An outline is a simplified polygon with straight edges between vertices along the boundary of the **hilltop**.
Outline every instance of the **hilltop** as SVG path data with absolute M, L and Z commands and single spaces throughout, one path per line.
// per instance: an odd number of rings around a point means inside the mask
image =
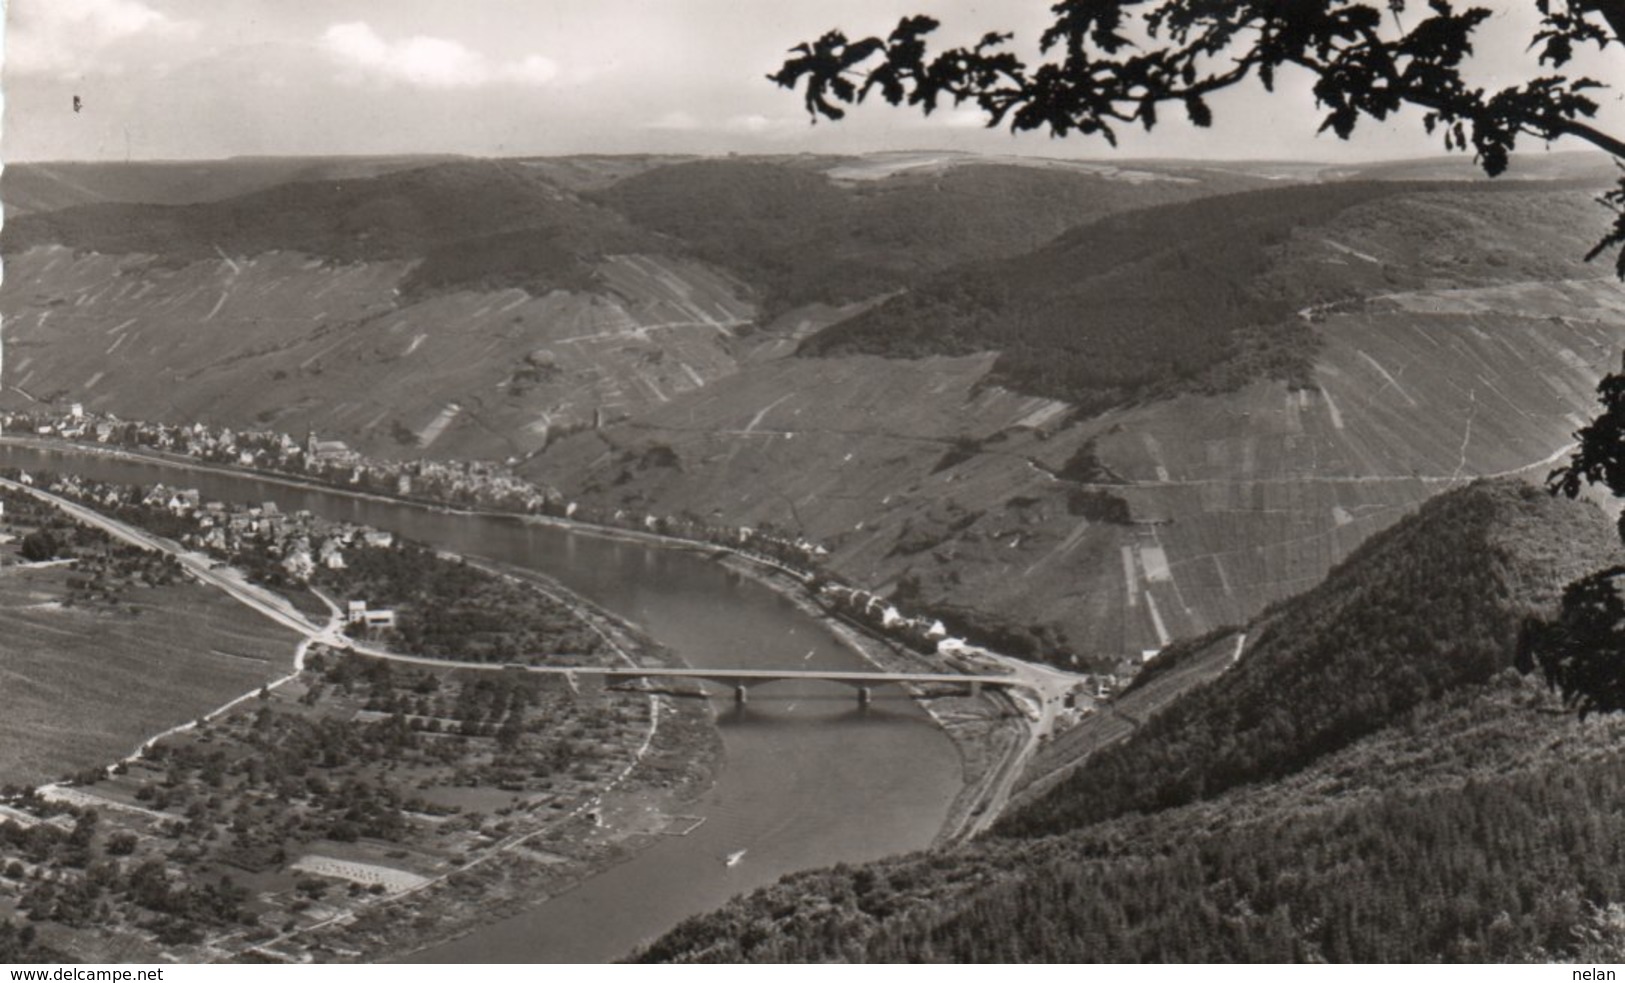
M 650 169 L 607 187 L 593 196 L 638 224 L 690 244 L 707 261 L 729 269 L 763 290 L 771 314 L 810 304 L 842 304 L 878 297 L 916 284 L 927 275 L 971 260 L 1022 255 L 1074 226 L 1115 213 L 1265 184 L 1247 175 L 1179 168 L 1126 176 L 1117 170 L 1038 166 L 1010 161 L 984 162 L 974 157 L 901 161 L 746 159 L 703 160 Z
M 179 180 L 96 170 L 100 201 L 23 215 L 5 226 L 8 405 L 71 404 L 142 420 L 320 432 L 374 456 L 508 459 L 530 479 L 598 509 L 780 528 L 825 544 L 832 569 L 1014 653 L 1096 669 L 1237 622 L 1313 583 L 1357 545 L 1430 496 L 1485 474 L 1543 470 L 1593 403 L 1591 389 L 1625 334 L 1620 287 L 1579 261 L 1606 223 L 1583 180 L 1589 161 L 1539 160 L 1563 181 L 1347 181 L 1320 165 L 1046 161 L 919 152 L 865 157 L 598 158 L 378 163 L 376 174 L 337 174 L 342 162 L 278 163 L 290 180 L 215 200 L 174 203 Z M 264 162 L 226 162 L 197 183 L 211 192 L 270 179 Z M 1438 178 L 1437 161 L 1397 172 Z
M 1611 564 L 1620 552 L 1617 536 L 1600 509 L 1559 501 L 1530 484 L 1502 481 L 1478 484 L 1428 501 L 1414 516 L 1366 541 L 1312 590 L 1270 609 L 1246 626 L 1246 645 L 1233 669 L 1170 705 L 1121 745 L 1095 753 L 1061 785 L 1000 826 L 1001 835 L 1031 837 L 1060 832 L 1134 811 L 1151 812 L 1214 797 L 1241 785 L 1279 780 L 1337 749 L 1406 717 L 1415 707 L 1490 678 L 1512 666 L 1518 628 L 1526 614 L 1550 610 L 1570 581 Z
M 1567 578 L 1617 557 L 1618 545 L 1606 517 L 1589 505 L 1560 502 L 1517 482 L 1482 483 L 1441 497 L 1359 550 L 1317 587 L 1245 626 L 1250 641 L 1234 668 L 1179 698 L 1116 746 L 1097 751 L 1059 788 L 1001 823 L 989 837 L 952 850 L 798 875 L 678 927 L 642 955 L 655 960 L 1384 961 L 1579 958 L 1575 929 L 1588 927 L 1589 909 L 1619 898 L 1618 849 L 1625 726 L 1613 719 L 1583 728 L 1544 691 L 1509 670 L 1519 615 L 1548 607 Z
M 221 200 L 294 181 L 354 180 L 454 159 L 449 156 L 348 156 L 344 157 L 251 157 L 198 161 L 70 162 L 9 162 L 0 178 L 0 192 L 8 218 L 21 213 L 51 211 L 75 206 L 113 202 L 178 205 Z
M 525 457 L 565 432 L 649 408 L 738 372 L 741 362 L 784 338 L 765 329 L 781 313 L 792 337 L 847 315 L 843 301 L 898 289 L 913 276 L 961 260 L 1020 252 L 1064 228 L 1069 218 L 1255 183 L 1222 174 L 1203 179 L 1170 176 L 1147 191 L 1099 171 L 953 161 L 928 180 L 917 173 L 850 178 L 850 158 L 709 160 L 579 157 L 517 160 L 244 160 L 204 164 L 32 165 L 6 175 L 8 193 L 33 206 L 0 232 L 12 277 L 0 306 L 19 326 L 9 337 L 23 367 L 13 382 L 31 399 L 69 398 L 129 417 L 321 429 L 375 452 L 427 451 L 437 456 Z M 849 236 L 859 254 L 849 263 L 831 243 L 866 225 Z M 941 243 L 933 258 L 909 258 L 924 243 Z M 1001 226 L 1001 236 L 969 235 L 981 223 Z
M 799 347 L 804 355 L 872 354 L 903 358 L 1000 352 L 988 380 L 1024 394 L 1062 399 L 1089 413 L 1141 398 L 1183 391 L 1224 392 L 1261 377 L 1311 387 L 1315 336 L 1299 312 L 1444 282 L 1459 287 L 1584 275 L 1579 253 L 1562 229 L 1566 222 L 1585 222 L 1578 196 L 1562 196 L 1564 188 L 1511 182 L 1466 184 L 1348 181 L 1224 195 L 1136 210 L 1076 227 L 1038 250 L 1010 258 L 952 267 L 913 290 L 813 335 Z M 1463 249 L 1448 227 L 1468 214 L 1474 217 L 1473 242 Z M 1566 220 L 1545 225 L 1531 219 L 1552 208 Z M 1326 254 L 1340 253 L 1348 261 L 1329 266 Z
M 16 217 L 4 227 L 4 249 L 13 254 L 38 246 L 58 245 L 108 255 L 147 255 L 172 268 L 221 256 L 245 260 L 272 252 L 295 252 L 337 263 L 418 260 L 418 265 L 402 283 L 407 292 L 468 286 L 493 289 L 519 285 L 538 295 L 557 288 L 585 286 L 593 262 L 606 255 L 647 251 L 650 237 L 627 225 L 618 215 L 594 207 L 547 179 L 540 171 L 512 162 L 457 161 L 352 178 L 296 179 L 243 195 L 185 205 L 115 202 L 91 204 Z

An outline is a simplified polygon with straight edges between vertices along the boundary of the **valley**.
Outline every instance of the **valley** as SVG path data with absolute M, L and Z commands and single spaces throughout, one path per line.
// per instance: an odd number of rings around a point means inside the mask
M 188 721 L 174 699 L 127 704 L 91 685 L 56 701 L 89 717 L 132 754 L 85 746 L 103 733 L 80 727 L 76 738 L 28 713 L 26 684 L 56 683 L 51 675 L 14 667 L 25 685 L 11 748 L 25 755 L 3 762 L 7 801 L 0 809 L 0 909 L 38 922 L 37 944 L 78 958 L 293 962 L 378 955 L 405 944 L 428 945 L 553 891 L 685 823 L 668 816 L 701 790 L 716 748 L 701 703 L 572 679 L 509 673 L 483 646 L 529 647 L 532 660 L 554 665 L 597 659 L 658 665 L 660 649 L 539 578 L 508 575 L 306 512 L 285 517 L 271 505 L 201 505 L 197 495 L 38 473 L 0 480 L 6 500 L 28 531 L 10 569 L 19 579 L 68 570 L 67 593 L 41 613 L 88 607 L 104 621 L 121 621 L 108 663 L 147 659 L 148 672 L 131 683 L 175 687 L 177 670 L 214 685 L 218 702 Z M 243 605 L 303 637 L 274 667 L 278 678 L 226 675 L 230 661 L 253 656 L 196 647 L 216 639 L 187 609 L 165 610 L 178 591 L 218 621 L 217 607 Z M 324 564 L 320 585 L 349 601 L 350 617 L 328 594 L 264 561 L 264 542 L 294 536 L 344 538 L 350 561 Z M 80 759 L 68 779 L 40 784 L 29 751 Z M 87 648 L 46 643 L 47 655 L 86 670 Z M 640 814 L 601 833 L 600 811 L 636 802 Z M 357 593 L 362 607 L 389 605 L 382 634 L 354 614 Z M 104 567 L 141 569 L 141 583 L 122 586 Z M 229 526 L 230 546 L 186 549 Z M 465 625 L 460 633 L 435 632 L 439 623 Z M 176 694 L 194 702 L 195 681 Z M 414 659 L 400 648 L 444 657 Z
M 778 682 L 748 708 L 698 699 L 693 684 L 656 689 L 649 697 L 666 704 L 651 752 L 619 776 L 615 794 L 603 794 L 599 813 L 546 811 L 557 795 L 523 814 L 481 816 L 496 833 L 522 837 L 533 820 L 548 820 L 545 850 L 535 851 L 521 838 L 512 864 L 473 863 L 466 873 L 436 846 L 407 865 L 418 876 L 435 878 L 435 889 L 403 895 L 362 892 L 318 903 L 287 892 L 280 868 L 261 870 L 243 900 L 254 913 L 299 906 L 297 933 L 269 944 L 264 916 L 248 934 L 183 950 L 189 960 L 264 941 L 276 958 L 359 958 L 407 931 L 420 947 L 457 927 L 477 926 L 467 938 L 419 954 L 436 961 L 467 946 L 523 959 L 612 958 L 692 910 L 715 905 L 745 885 L 768 882 L 781 873 L 837 857 L 872 856 L 929 843 L 943 826 L 974 762 L 965 760 L 908 693 L 890 686 L 876 689 L 870 709 L 855 713 L 850 689 L 840 683 Z M 550 590 L 555 575 L 576 590 L 614 610 L 637 611 L 639 622 L 690 664 L 795 667 L 874 668 L 825 627 L 822 614 L 805 614 L 739 574 L 687 550 L 642 546 L 629 534 L 601 540 L 499 515 L 460 514 L 213 469 L 192 471 L 110 454 L 22 449 L 9 442 L 0 454 L 34 474 L 63 469 L 122 482 L 185 481 L 239 510 L 256 511 L 274 495 L 290 515 L 348 516 L 499 562 L 501 568 Z M 954 693 L 931 700 L 968 746 L 1001 722 L 985 708 Z M 325 842 L 311 848 L 324 859 L 399 868 L 387 838 L 369 834 L 355 847 Z M 599 797 L 597 766 L 608 760 L 587 750 L 570 756 L 565 793 Z M 365 734 L 383 722 L 342 701 L 318 711 Z M 640 699 L 638 694 L 584 687 L 581 699 L 594 703 Z M 727 767 L 712 769 L 702 752 L 721 736 Z M 198 562 L 197 572 L 236 587 L 241 578 Z M 749 864 L 724 867 L 716 859 L 745 845 Z M 873 780 L 830 791 L 854 767 Z M 673 810 L 687 821 L 659 829 L 657 810 Z M 478 799 L 508 809 L 514 796 L 507 790 Z M 479 675 L 501 682 L 511 677 L 498 663 Z M 48 924 L 39 936 L 78 945 Z M 477 757 L 491 740 L 475 738 L 469 750 Z M 308 674 L 285 681 L 296 696 Z M 357 900 L 362 907 L 353 923 L 345 912 Z M 437 927 L 430 933 L 412 919 L 427 919 Z M 324 867 L 317 879 L 344 876 Z M 880 642 L 875 655 L 895 659 Z M 177 889 L 196 882 L 177 876 Z M 466 794 L 454 780 L 453 799 Z
M 1556 501 L 1523 483 L 1503 478 L 1447 493 L 1357 550 L 1320 585 L 1247 624 L 1243 638 L 1223 635 L 1169 649 L 1136 686 L 1083 725 L 1096 749 L 1067 779 L 1018 803 L 986 838 L 956 848 L 801 874 L 687 922 L 639 954 L 646 961 L 1185 961 L 1583 961 L 1614 943 L 1606 909 L 1618 895 L 1612 835 L 1596 825 L 1615 813 L 1621 730 L 1613 717 L 1580 727 L 1541 683 L 1510 668 L 1519 618 L 1548 607 L 1571 576 L 1618 560 L 1621 547 L 1605 516 L 1588 504 Z M 1181 674 L 1209 678 L 1174 699 L 1152 692 Z
M 526 469 L 573 498 L 612 501 L 629 508 L 723 515 L 794 530 L 830 547 L 832 567 L 862 583 L 898 589 L 1000 636 L 1028 637 L 1021 654 L 1057 651 L 1089 660 L 1132 654 L 1244 620 L 1266 605 L 1315 584 L 1338 559 L 1432 495 L 1482 475 L 1521 473 L 1542 479 L 1589 410 L 1595 380 L 1612 365 L 1625 334 L 1625 292 L 1613 281 L 1593 279 L 1492 288 L 1395 293 L 1355 311 L 1322 315 L 1312 389 L 1262 381 L 1219 395 L 1183 395 L 1078 420 L 1069 406 L 986 385 L 991 356 L 894 361 L 865 356 L 782 360 L 702 390 L 657 415 L 561 441 Z M 1126 521 L 1091 517 L 1080 497 L 1092 491 L 1126 503 Z M 652 447 L 671 448 L 673 461 L 662 468 L 636 465 Z
M 1607 810 L 1617 734 L 1563 735 L 1549 696 L 1507 671 L 1519 617 L 1549 610 L 1562 583 L 1615 558 L 1613 530 L 1592 505 L 1555 502 L 1534 487 L 1566 456 L 1625 340 L 1625 287 L 1582 258 L 1604 231 L 1599 160 L 1557 155 L 1517 181 L 1473 182 L 1439 162 L 1370 166 L 1080 162 L 921 153 L 849 157 L 461 159 L 195 165 L 182 173 L 45 166 L 5 174 L 22 192 L 3 233 L 4 410 L 42 439 L 11 454 L 67 454 L 55 437 L 139 451 L 96 462 L 110 474 L 211 463 L 201 486 L 257 486 L 418 529 L 439 549 L 542 570 L 635 623 L 692 665 L 913 664 L 1015 668 L 1033 692 L 1008 701 L 896 692 L 878 712 L 835 717 L 817 683 L 795 682 L 783 706 L 690 714 L 688 741 L 715 723 L 729 764 L 720 776 L 682 771 L 686 745 L 664 749 L 688 807 L 720 821 L 681 844 L 636 816 L 665 777 L 612 802 L 570 872 L 545 856 L 512 877 L 457 877 L 445 912 L 479 910 L 475 935 L 426 954 L 454 961 L 481 952 L 603 959 L 646 943 L 646 959 L 1212 959 L 1567 958 L 1566 932 L 1615 896 L 1612 881 L 1564 894 L 1519 882 L 1517 930 L 1494 936 L 1485 923 L 1501 889 L 1474 880 L 1474 912 L 1404 932 L 1367 907 L 1310 903 L 1315 887 L 1391 819 L 1390 865 L 1436 824 L 1525 795 Z M 396 940 L 382 915 L 331 929 L 317 895 L 296 911 L 315 948 L 259 932 L 280 958 L 355 958 Z M 594 929 L 538 899 L 580 885 L 583 910 L 610 910 L 641 875 L 662 886 L 649 911 Z M 1324 847 L 1297 888 L 1237 865 L 1270 842 Z M 1492 775 L 1471 741 L 1503 745 L 1525 727 L 1542 743 L 1487 789 L 1458 777 Z M 1571 873 L 1578 859 L 1519 815 L 1501 846 Z M 53 575 L 47 567 L 5 581 L 20 632 Z M 106 751 L 67 743 L 16 766 L 31 780 Z M 434 846 L 427 826 L 413 877 L 444 878 L 472 855 Z M 301 683 L 275 699 L 297 716 L 352 720 L 360 704 L 298 709 Z M 827 788 L 869 767 L 879 776 L 814 805 L 784 786 Z M 316 863 L 381 864 L 380 857 L 321 844 Z M 716 625 L 696 626 L 701 601 L 745 605 Z M 1185 916 L 1141 917 L 1136 895 Z M 1437 896 L 1460 871 L 1405 889 Z M 579 872 L 630 856 L 625 869 L 582 880 Z M 655 936 L 749 888 L 759 893 Z M 1058 843 L 1065 860 L 1045 871 L 1044 843 Z M 470 836 L 533 835 L 471 824 Z M 856 847 L 838 837 L 875 816 Z M 227 742 L 256 739 L 233 717 Z M 1063 951 L 1050 935 L 1086 925 Z M 1497 846 L 1466 835 L 1462 856 Z M 1167 883 L 1198 885 L 1175 903 Z
M 148 206 L 111 200 L 41 214 L 6 230 L 10 285 L 5 294 L 11 408 L 82 406 L 129 419 L 318 433 L 376 457 L 507 460 L 538 486 L 593 508 L 780 529 L 825 545 L 833 572 L 932 610 L 999 649 L 1099 670 L 1250 615 L 1316 581 L 1352 548 L 1436 492 L 1485 474 L 1540 473 L 1562 450 L 1625 328 L 1625 296 L 1580 259 L 1600 228 L 1581 165 L 1559 155 L 1548 181 L 1497 183 L 1399 181 L 1332 182 L 1341 197 L 1316 196 L 1317 171 L 1150 165 L 1118 171 L 937 155 L 849 160 L 460 162 L 355 179 L 322 217 L 301 228 L 287 215 L 249 234 L 240 223 L 293 201 L 283 186 L 166 212 L 162 236 L 131 226 Z M 1011 354 L 1060 343 L 1049 361 L 1088 366 L 1160 359 L 1143 324 L 1198 324 L 1215 276 L 1237 284 L 1201 372 L 1145 376 L 1126 389 L 1109 368 L 1083 393 L 1027 378 Z M 1197 245 L 1162 250 L 1163 228 L 1195 222 L 1207 244 L 1240 234 L 1250 259 L 1209 260 Z M 951 326 L 960 312 L 1000 311 L 998 322 L 1031 341 L 978 340 Z M 1045 340 L 1051 323 L 1088 324 L 1104 308 L 1115 318 L 1067 341 Z M 1077 255 L 1118 255 L 1118 266 L 1080 274 Z M 392 211 L 401 194 L 426 204 L 421 223 Z M 933 334 L 901 344 L 921 309 Z M 1129 296 L 1169 298 L 1163 307 L 1124 306 Z M 868 263 L 866 287 L 849 277 L 849 262 Z M 1253 232 L 1226 232 L 1250 212 Z M 854 339 L 886 331 L 882 348 Z M 1132 337 L 1151 349 L 1112 349 Z

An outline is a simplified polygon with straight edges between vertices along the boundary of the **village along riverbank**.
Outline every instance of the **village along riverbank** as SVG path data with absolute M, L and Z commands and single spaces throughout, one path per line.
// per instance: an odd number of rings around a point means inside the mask
M 453 961 L 592 961 L 616 958 L 683 918 L 792 871 L 842 861 L 854 862 L 928 845 L 946 823 L 951 803 L 962 788 L 963 765 L 952 743 L 908 696 L 893 687 L 877 691 L 874 705 L 862 712 L 845 685 L 787 680 L 762 691 L 744 708 L 718 700 L 716 717 L 724 748 L 714 787 L 690 807 L 708 820 L 687 836 L 666 837 L 626 861 L 511 919 L 489 925 L 423 957 Z M 211 499 L 266 501 L 392 531 L 446 550 L 538 571 L 638 625 L 690 666 L 849 669 L 867 665 L 814 618 L 781 595 L 694 552 L 661 548 L 622 537 L 607 539 L 507 516 L 460 514 L 216 469 L 66 448 L 23 447 L 9 441 L 0 450 L 0 465 L 74 473 L 128 484 L 185 483 Z

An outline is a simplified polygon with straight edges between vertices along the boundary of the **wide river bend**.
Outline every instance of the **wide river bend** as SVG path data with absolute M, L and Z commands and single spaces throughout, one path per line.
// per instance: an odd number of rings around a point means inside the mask
M 850 687 L 813 681 L 783 681 L 753 689 L 745 709 L 721 697 L 712 700 L 725 751 L 715 786 L 689 810 L 707 821 L 687 837 L 669 837 L 566 893 L 412 958 L 442 962 L 598 962 L 618 958 L 682 920 L 797 869 L 871 859 L 928 845 L 961 787 L 961 760 L 949 739 L 896 687 L 878 688 L 871 709 L 860 711 Z M 535 569 L 643 628 L 693 667 L 859 669 L 868 665 L 787 599 L 698 555 L 496 517 L 458 515 L 229 474 L 83 452 L 43 450 L 0 444 L 0 466 L 75 473 L 103 481 L 197 487 L 205 498 L 234 502 L 275 501 L 284 511 L 302 509 L 387 530 L 448 550 Z M 743 850 L 740 862 L 728 866 L 724 858 Z

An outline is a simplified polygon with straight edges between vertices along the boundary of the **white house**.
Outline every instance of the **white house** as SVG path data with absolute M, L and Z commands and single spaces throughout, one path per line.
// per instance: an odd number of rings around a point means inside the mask
M 315 569 L 315 564 L 307 549 L 294 549 L 283 561 L 282 566 L 289 576 L 302 581 L 307 581 Z
M 353 600 L 347 604 L 347 623 L 352 626 L 360 625 L 370 629 L 381 628 L 395 629 L 397 622 L 396 612 L 391 609 L 370 609 L 364 600 L 357 601 Z
M 318 551 L 317 560 L 325 567 L 330 570 L 340 570 L 345 568 L 346 563 L 338 540 L 330 538 L 324 541 Z

